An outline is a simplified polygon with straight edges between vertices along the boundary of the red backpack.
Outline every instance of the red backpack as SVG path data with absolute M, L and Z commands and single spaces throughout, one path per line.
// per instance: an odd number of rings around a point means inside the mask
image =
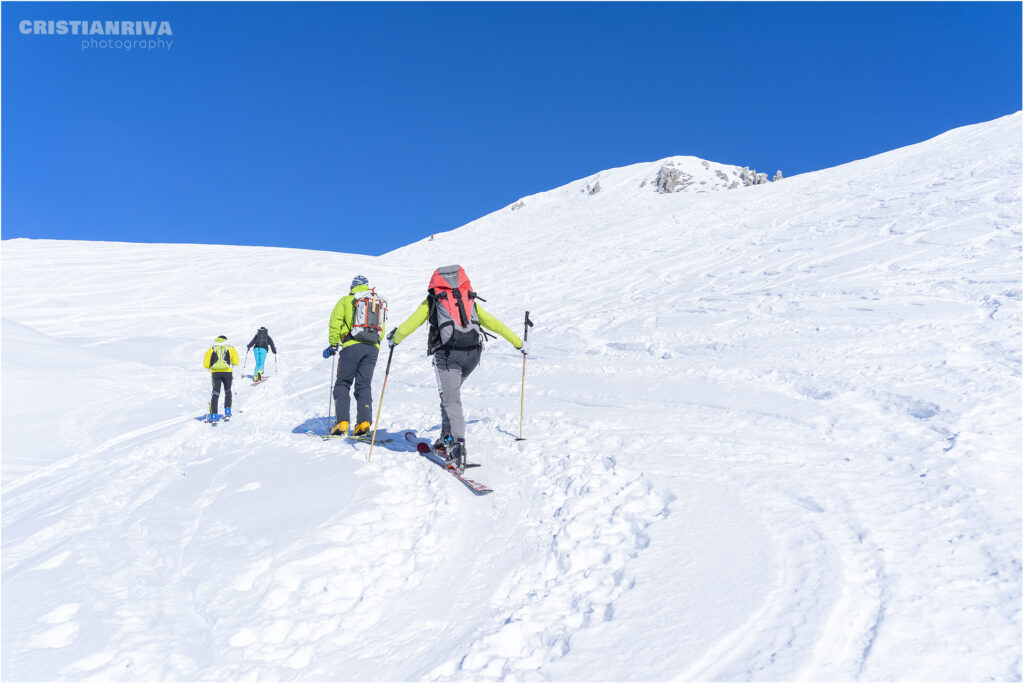
M 428 297 L 430 304 L 430 317 L 431 327 L 428 344 L 430 354 L 439 347 L 468 348 L 482 346 L 485 334 L 480 324 L 475 300 L 485 301 L 472 291 L 470 282 L 463 268 L 458 265 L 437 268 L 432 276 L 428 286 Z

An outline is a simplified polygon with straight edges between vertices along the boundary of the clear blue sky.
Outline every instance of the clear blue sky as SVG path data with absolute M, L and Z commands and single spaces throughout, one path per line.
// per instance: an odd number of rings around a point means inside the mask
M 430 234 L 457 227 L 518 199 L 611 167 L 682 154 L 789 175 L 825 168 L 923 140 L 954 127 L 992 119 L 1021 109 L 1021 3 L 33 3 L 3 2 L 2 12 L 2 237 L 273 245 L 379 254 Z M 167 21 L 174 35 L 138 38 L 174 40 L 169 49 L 82 49 L 82 40 L 125 40 L 123 36 L 23 35 L 22 20 Z

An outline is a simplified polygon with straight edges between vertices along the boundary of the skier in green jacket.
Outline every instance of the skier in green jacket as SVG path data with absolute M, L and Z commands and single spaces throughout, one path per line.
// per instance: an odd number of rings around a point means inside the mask
M 392 346 L 399 344 L 425 322 L 429 321 L 427 355 L 432 356 L 441 402 L 442 435 L 435 443 L 435 448 L 444 447 L 452 468 L 461 473 L 466 463 L 467 451 L 465 441 L 466 424 L 461 399 L 461 385 L 479 364 L 486 334 L 484 328 L 498 334 L 523 353 L 527 353 L 523 341 L 500 320 L 487 312 L 478 302 L 483 301 L 473 290 L 462 266 L 454 265 L 436 269 L 428 286 L 428 295 L 412 315 L 387 336 Z
M 333 435 L 348 435 L 350 420 L 349 393 L 355 383 L 356 417 L 353 436 L 365 435 L 370 429 L 372 414 L 372 378 L 379 351 L 379 344 L 385 331 L 386 302 L 369 286 L 367 277 L 358 274 L 352 282 L 349 294 L 339 300 L 332 311 L 329 321 L 329 345 L 323 352 L 324 359 L 338 353 L 337 378 L 333 390 L 336 423 L 329 433 Z

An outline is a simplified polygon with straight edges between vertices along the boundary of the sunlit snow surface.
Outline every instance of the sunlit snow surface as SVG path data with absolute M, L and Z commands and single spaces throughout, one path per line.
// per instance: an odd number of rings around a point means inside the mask
M 5 680 L 964 680 L 1021 678 L 1021 118 L 1020 113 L 842 167 L 751 187 L 658 194 L 650 185 L 662 162 L 610 170 L 509 206 L 466 226 L 379 257 L 283 249 L 12 240 L 3 242 L 2 663 Z M 422 299 L 432 269 L 461 262 L 490 311 L 521 332 L 524 309 L 532 316 L 522 443 L 518 436 L 523 357 L 502 340 L 491 343 L 464 392 L 474 476 L 496 490 L 478 498 L 400 439 L 406 429 L 431 438 L 438 432 L 438 399 L 423 328 L 396 349 L 383 402 L 379 435 L 397 440 L 375 448 L 306 436 L 326 422 L 331 367 L 322 357 L 330 310 L 356 274 L 365 274 L 389 299 L 392 325 L 406 318 Z M 236 373 L 236 420 L 213 428 L 199 422 L 210 390 L 201 355 L 220 333 L 241 350 L 260 324 L 269 327 L 281 354 L 268 360 L 269 382 L 253 388 Z M 333 246 L 358 245 L 358 228 L 340 222 Z M 375 401 L 384 382 L 384 353 L 374 380 Z

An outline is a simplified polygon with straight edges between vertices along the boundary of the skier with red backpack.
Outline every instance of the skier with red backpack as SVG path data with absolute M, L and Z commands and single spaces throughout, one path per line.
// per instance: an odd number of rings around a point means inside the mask
M 497 333 L 525 355 L 527 351 L 522 340 L 501 321 L 486 311 L 478 302 L 485 301 L 474 292 L 464 269 L 458 265 L 436 268 L 429 283 L 427 297 L 412 315 L 386 337 L 392 346 L 398 345 L 425 322 L 429 321 L 427 355 L 431 356 L 436 375 L 441 403 L 442 434 L 435 444 L 435 448 L 444 447 L 452 467 L 461 474 L 467 459 L 465 419 L 461 399 L 461 385 L 479 364 L 487 330 Z
M 385 326 L 386 302 L 369 286 L 367 277 L 358 274 L 352 281 L 349 294 L 339 300 L 332 311 L 329 322 L 329 345 L 323 352 L 324 359 L 338 353 L 337 378 L 333 389 L 336 417 L 336 423 L 330 431 L 331 435 L 347 435 L 350 421 L 349 402 L 349 393 L 355 383 L 356 417 L 353 436 L 361 436 L 369 432 L 373 410 L 371 383 Z

